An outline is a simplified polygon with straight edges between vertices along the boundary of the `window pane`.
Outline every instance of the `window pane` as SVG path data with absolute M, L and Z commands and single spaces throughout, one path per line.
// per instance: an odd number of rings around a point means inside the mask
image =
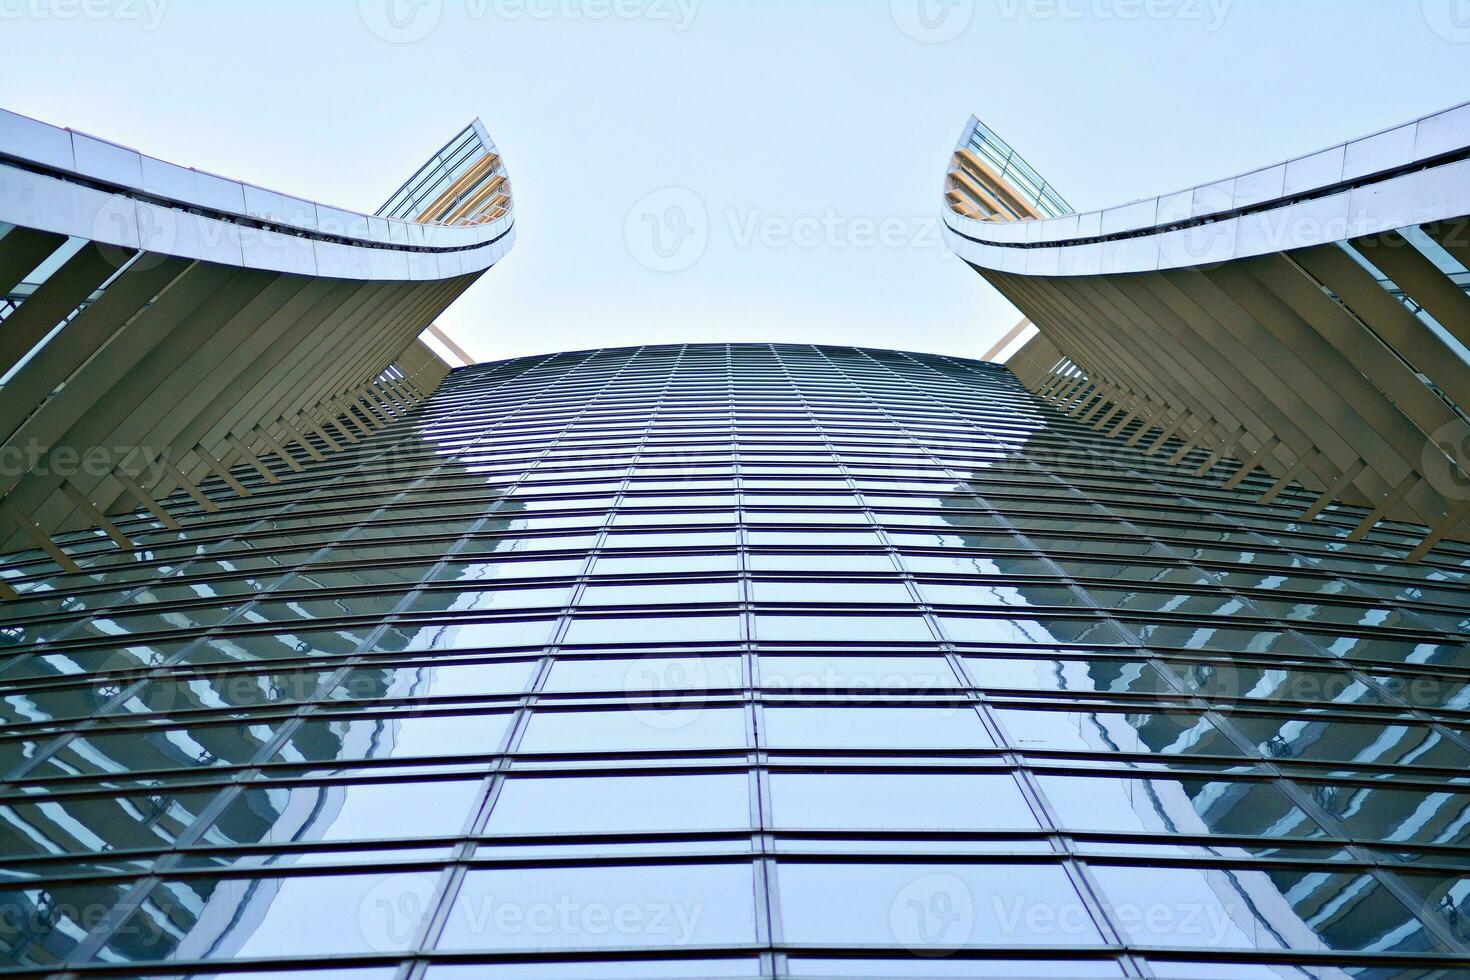
M 276 760 L 293 762 L 340 759 L 389 758 L 494 754 L 499 750 L 511 717 L 510 713 L 479 713 L 464 715 L 415 717 L 405 716 L 366 719 L 308 720 L 295 730 L 288 741 L 276 754 Z
M 101 797 L 81 797 L 40 802 L 13 802 L 0 807 L 0 856 L 11 857 L 51 854 L 82 853 L 96 849 L 103 844 L 115 849 L 153 848 L 171 845 L 216 796 L 216 790 L 203 790 L 195 792 L 157 793 L 142 795 L 120 794 Z
M 433 581 L 459 581 L 463 582 L 535 577 L 569 577 L 578 575 L 584 563 L 582 559 L 563 559 L 559 560 L 531 560 L 488 562 L 449 562 L 434 577 Z
M 564 640 L 567 644 L 648 643 L 677 643 L 684 642 L 737 641 L 740 637 L 740 620 L 734 616 L 666 616 L 660 617 L 618 618 L 614 617 L 581 617 L 573 620 L 567 630 Z
M 778 828 L 902 829 L 967 830 L 1000 829 L 1034 829 L 1040 825 L 1010 775 L 882 773 L 773 773 L 770 778 L 774 817 Z
M 1310 791 L 1316 801 L 1346 824 L 1350 833 L 1364 839 L 1402 842 L 1459 844 L 1470 840 L 1470 796 L 1459 793 L 1342 785 L 1313 784 Z
M 431 965 L 425 975 L 428 980 L 479 980 L 483 978 L 506 978 L 510 980 L 664 980 L 685 980 L 689 977 L 712 978 L 735 978 L 762 976 L 759 959 L 688 959 L 637 961 L 614 960 L 599 962 L 538 962 L 496 963 L 468 965 L 444 964 Z
M 409 612 L 457 612 L 517 610 L 524 609 L 549 609 L 554 611 L 566 605 L 572 594 L 571 585 L 545 588 L 506 588 L 463 590 L 434 590 L 423 593 L 409 605 Z
M 479 623 L 440 624 L 418 627 L 404 627 L 412 632 L 406 650 L 468 649 L 480 647 L 535 646 L 550 642 L 553 620 L 530 620 L 526 621 L 502 621 Z
M 595 575 L 638 575 L 668 573 L 700 573 L 735 572 L 739 566 L 737 556 L 733 554 L 711 555 L 671 555 L 655 557 L 615 557 L 603 556 L 596 559 L 592 570 Z
M 925 598 L 929 603 L 940 604 L 980 606 L 1009 606 L 1016 607 L 1081 605 L 1080 601 L 1070 589 L 1060 586 L 1008 586 L 983 584 L 972 582 L 945 584 L 926 582 L 920 586 Z
M 1120 924 L 1138 944 L 1220 948 L 1423 952 L 1443 948 L 1402 903 L 1368 875 L 1287 870 L 1262 871 L 1179 868 L 1097 867 L 1093 869 Z
M 1470 940 L 1470 877 L 1455 875 L 1426 875 L 1400 874 L 1398 878 L 1430 907 L 1436 910 L 1461 941 Z
M 983 977 L 987 980 L 1090 980 L 1094 978 L 1119 978 L 1126 976 L 1115 962 L 1107 961 L 1065 960 L 1061 961 L 985 959 L 981 961 L 950 959 L 837 959 L 792 957 L 787 961 L 791 977 L 810 977 L 833 978 L 839 977 L 892 978 L 963 978 L 967 980 Z M 1189 975 L 1189 980 L 1202 980 L 1206 975 L 1215 980 L 1219 975 L 1202 970 Z M 1280 980 L 1279 974 L 1272 973 L 1268 980 Z
M 0 888 L 0 951 L 7 966 L 54 967 L 61 959 L 70 955 L 88 932 L 123 896 L 131 881 L 78 886 L 52 885 L 46 887 Z
M 1107 622 L 1078 619 L 997 619 L 945 616 L 940 618 L 944 629 L 956 642 L 969 643 L 1039 644 L 1072 643 L 1119 644 L 1123 641 L 1121 635 Z
M 198 878 L 163 882 L 137 912 L 119 928 L 104 953 L 106 958 L 128 961 L 156 959 L 226 959 L 274 956 L 316 956 L 335 953 L 401 952 L 411 945 L 418 916 L 405 913 L 425 907 L 437 876 L 422 872 L 395 874 L 353 874 L 275 878 Z
M 1060 691 L 1161 693 L 1173 690 L 1151 665 L 1142 662 L 1119 660 L 1044 660 L 984 656 L 964 658 L 965 667 L 979 687 L 987 689 L 1010 689 Z
M 739 584 L 735 582 L 712 582 L 708 583 L 670 583 L 627 585 L 592 585 L 587 588 L 580 601 L 582 605 L 645 605 L 695 603 L 734 603 L 740 600 Z
M 912 599 L 907 588 L 900 582 L 849 582 L 827 580 L 811 582 L 772 581 L 755 581 L 752 586 L 754 601 L 762 603 L 783 603 L 787 602 L 816 603 L 912 604 Z
M 1089 945 L 1103 942 L 1096 926 L 1060 866 L 954 865 L 838 865 L 782 863 L 777 870 L 786 940 L 799 943 L 902 945 L 919 952 L 993 945 Z
M 741 663 L 736 657 L 647 657 L 632 659 L 597 659 L 561 657 L 555 661 L 544 688 L 548 692 L 590 691 L 639 693 L 698 692 L 714 689 L 737 688 L 741 686 Z
M 747 777 L 743 774 L 722 775 L 511 778 L 507 780 L 494 805 L 488 829 L 492 833 L 521 834 L 576 832 L 586 833 L 707 829 L 742 829 L 750 825 Z
M 916 616 L 851 616 L 817 615 L 811 616 L 762 614 L 757 617 L 756 638 L 764 642 L 817 640 L 836 643 L 853 642 L 861 643 L 934 641 L 934 636 L 923 619 Z
M 893 561 L 885 554 L 778 554 L 757 552 L 750 555 L 750 567 L 757 572 L 791 571 L 832 572 L 894 572 Z
M 737 708 L 664 708 L 651 707 L 628 710 L 546 711 L 533 714 L 520 749 L 527 752 L 583 752 L 694 749 L 744 747 L 746 743 L 744 712 Z
M 1306 837 L 1323 836 L 1323 831 L 1277 787 L 1267 782 L 1234 782 L 1204 779 L 1114 778 L 1103 776 L 1041 776 L 1037 778 L 1065 829 L 1195 835 L 1206 836 L 1212 834 Z
M 212 824 L 203 836 L 203 843 L 220 844 L 280 843 L 302 840 L 384 840 L 399 837 L 431 837 L 460 833 L 480 792 L 481 780 L 464 780 L 256 787 L 247 787 Z M 411 812 L 412 822 L 403 818 Z
M 89 735 L 74 738 L 31 771 L 38 776 L 133 772 L 137 771 L 204 768 L 250 763 L 275 734 L 275 725 L 257 724 L 248 726 L 202 725 L 189 728 L 161 728 Z
M 836 691 L 848 690 L 869 691 L 908 690 L 920 692 L 955 688 L 959 683 L 949 663 L 943 657 L 870 657 L 845 655 L 820 657 L 762 655 L 759 659 L 760 681 L 762 687 Z
M 470 870 L 451 910 L 438 948 L 449 950 L 488 949 L 566 949 L 751 943 L 755 937 L 754 886 L 751 867 L 745 864 Z
M 485 696 L 514 694 L 524 690 L 536 665 L 535 661 L 522 660 L 490 663 L 456 664 L 395 668 L 363 668 L 351 671 L 337 689 L 337 694 L 352 699 Z
M 857 707 L 781 707 L 767 709 L 764 713 L 766 743 L 773 747 L 839 748 L 959 748 L 990 747 L 994 745 L 975 710 L 968 707 L 903 707 L 881 708 Z
M 1309 717 L 1291 718 L 1249 716 L 1237 713 L 1232 718 L 1233 724 L 1247 737 L 1256 742 L 1261 752 L 1269 757 L 1358 762 L 1376 764 L 1421 765 L 1460 769 L 1470 766 L 1470 754 L 1450 743 L 1440 734 L 1425 726 L 1345 722 L 1341 720 L 1313 720 Z
M 1256 667 L 1246 664 L 1222 662 L 1191 663 L 1174 660 L 1169 665 L 1191 689 L 1206 697 L 1246 698 L 1276 701 L 1334 702 L 1346 704 L 1382 702 L 1381 696 L 1346 671 L 1286 670 Z
M 1186 713 L 1141 713 L 996 709 L 996 715 L 1008 733 L 1011 743 L 1018 748 L 1060 751 L 1183 754 L 1214 754 L 1239 757 L 1242 753 L 1202 716 Z

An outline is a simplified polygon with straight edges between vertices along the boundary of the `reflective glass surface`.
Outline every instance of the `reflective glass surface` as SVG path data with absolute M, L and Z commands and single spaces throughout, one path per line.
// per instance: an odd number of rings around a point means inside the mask
M 1293 489 L 1263 505 L 1264 475 L 1232 491 L 1095 432 L 1033 399 L 1005 369 L 961 359 L 844 348 L 697 345 L 554 354 L 456 370 L 424 405 L 296 472 L 272 456 L 273 484 L 240 467 L 248 498 L 206 479 L 217 512 L 174 494 L 175 531 L 140 512 L 117 523 L 140 547 L 125 553 L 90 531 L 60 539 L 83 570 L 64 574 L 40 551 L 0 557 L 0 574 L 21 596 L 0 606 L 0 960 L 36 971 L 184 976 L 347 978 L 922 977 L 1454 977 L 1470 957 L 1470 548 L 1447 542 L 1413 565 L 1339 514 L 1301 523 L 1310 495 Z

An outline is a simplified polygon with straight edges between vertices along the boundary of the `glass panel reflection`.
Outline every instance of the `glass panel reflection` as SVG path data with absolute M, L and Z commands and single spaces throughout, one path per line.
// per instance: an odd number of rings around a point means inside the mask
M 1152 945 L 1213 948 L 1424 952 L 1440 950 L 1444 947 L 1404 905 L 1370 875 L 1321 872 L 1172 868 L 1094 867 L 1112 909 L 1136 943 Z
M 744 774 L 725 775 L 641 776 L 542 778 L 514 778 L 507 780 L 497 796 L 488 826 L 490 832 L 506 834 L 579 833 L 703 829 L 741 829 L 750 823 L 748 781 Z
M 0 557 L 0 572 L 25 598 L 0 605 L 0 961 L 58 975 L 89 964 L 140 975 L 409 977 L 1092 976 L 1448 977 L 1458 975 L 1470 861 L 1470 701 L 1470 550 L 1449 541 L 1412 566 L 1375 541 L 1349 542 L 1321 521 L 1303 524 L 1298 490 L 1267 505 L 1121 444 L 1104 452 L 1087 426 L 1050 414 L 1004 369 L 959 359 L 835 347 L 683 345 L 552 355 L 454 371 L 423 407 L 273 485 L 242 467 L 251 494 L 207 514 L 177 495 L 184 531 L 159 529 L 146 514 L 116 516 L 141 547 L 124 555 L 94 533 L 67 537 L 85 572 L 62 575 L 37 552 Z
M 439 948 L 453 950 L 488 949 L 575 949 L 642 946 L 681 946 L 754 942 L 755 932 L 752 869 L 748 864 L 567 868 L 527 868 L 470 871 L 448 917 Z
M 1062 869 L 1056 866 L 859 864 L 829 865 L 781 863 L 777 871 L 783 900 L 783 925 L 790 941 L 823 944 L 876 943 L 940 955 L 947 949 L 1014 945 L 1081 946 L 1103 942 L 1094 921 Z
M 428 905 L 435 877 L 420 872 L 393 874 L 354 874 L 288 877 L 193 878 L 164 881 L 116 932 L 99 958 L 113 961 L 184 960 L 219 960 L 311 954 L 396 952 L 408 949 L 418 923 L 411 910 Z
M 1238 782 L 1206 779 L 1116 778 L 1099 775 L 1085 776 L 1041 775 L 1038 781 L 1064 826 L 1084 830 L 1201 836 L 1217 835 L 1283 837 L 1319 837 L 1325 832 L 1279 788 L 1267 782 Z
M 773 813 L 778 828 L 888 828 L 944 830 L 1035 829 L 1040 824 L 1012 778 L 1006 775 L 831 773 L 775 773 L 770 776 Z

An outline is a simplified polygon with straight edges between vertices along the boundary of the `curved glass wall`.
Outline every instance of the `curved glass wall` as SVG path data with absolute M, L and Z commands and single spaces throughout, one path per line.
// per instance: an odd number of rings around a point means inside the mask
M 1470 964 L 1470 649 L 1470 550 L 1452 544 L 1411 566 L 1382 541 L 1347 541 L 1360 515 L 1346 507 L 1301 524 L 1304 490 L 1259 506 L 1261 479 L 1227 491 L 1075 424 L 990 363 L 884 351 L 773 345 L 688 345 L 557 354 L 457 370 L 422 408 L 301 473 L 236 473 L 255 492 L 208 513 L 178 497 L 183 532 L 119 519 L 141 550 L 129 556 L 80 534 L 66 541 L 84 571 L 54 576 L 43 555 L 12 555 L 0 572 L 23 596 L 0 607 L 0 952 L 12 969 L 129 976 L 510 977 L 1456 977 Z

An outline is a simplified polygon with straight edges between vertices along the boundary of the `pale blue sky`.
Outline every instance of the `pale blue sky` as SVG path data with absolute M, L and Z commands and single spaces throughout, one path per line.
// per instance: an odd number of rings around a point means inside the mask
M 1470 100 L 1470 0 L 309 0 L 0 0 L 0 105 L 182 163 L 360 210 L 374 209 L 423 158 L 476 114 L 484 119 L 508 161 L 518 204 L 518 246 L 443 318 L 442 325 L 478 358 L 635 343 L 744 340 L 850 343 L 978 356 L 1017 316 L 941 245 L 934 224 L 944 164 L 965 119 L 973 111 L 1021 150 L 1080 209 L 1099 207 L 1228 175 Z M 648 223 L 682 216 L 704 248 L 659 256 Z M 388 4 L 401 4 L 399 28 L 385 18 Z

